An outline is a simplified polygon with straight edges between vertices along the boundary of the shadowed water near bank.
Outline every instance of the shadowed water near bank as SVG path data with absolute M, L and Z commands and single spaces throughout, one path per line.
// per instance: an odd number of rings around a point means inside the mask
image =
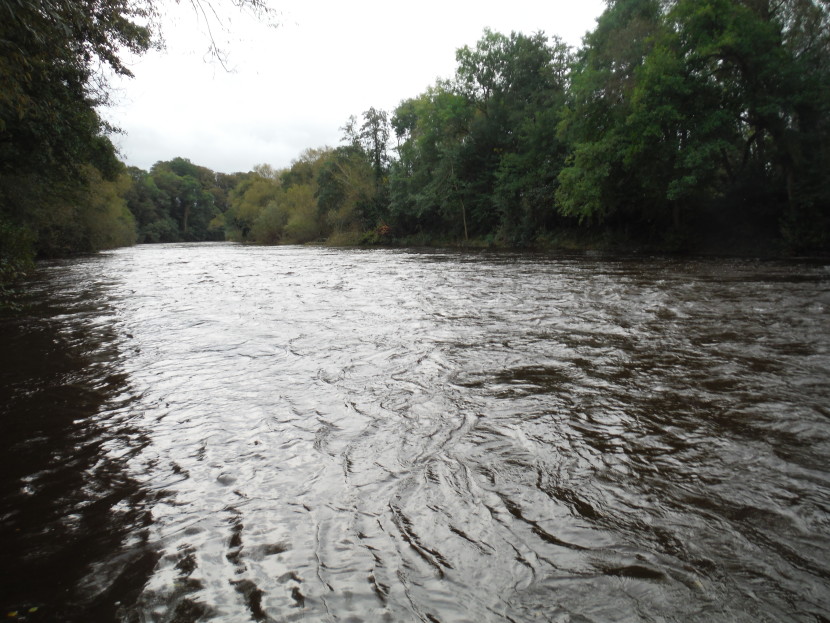
M 3 548 L 2 606 L 5 620 L 115 620 L 118 601 L 139 596 L 159 557 L 147 540 L 151 519 L 148 491 L 128 473 L 126 458 L 140 452 L 150 438 L 127 423 L 133 398 L 128 391 L 127 374 L 121 369 L 120 339 L 113 310 L 106 300 L 107 283 L 94 274 L 102 260 L 93 259 L 46 265 L 30 285 L 33 291 L 21 314 L 8 314 L 0 322 L 3 339 L 3 361 L 0 370 L 0 406 L 3 450 L 0 456 L 0 493 L 3 502 L 0 535 Z M 73 269 L 85 272 L 66 289 L 55 287 Z
M 99 621 L 820 621 L 830 619 L 830 476 L 830 268 L 821 264 L 710 260 L 645 260 L 430 251 L 368 251 L 210 244 L 140 247 L 42 266 L 32 281 L 30 310 L 3 318 L 2 482 L 3 607 L 34 620 Z

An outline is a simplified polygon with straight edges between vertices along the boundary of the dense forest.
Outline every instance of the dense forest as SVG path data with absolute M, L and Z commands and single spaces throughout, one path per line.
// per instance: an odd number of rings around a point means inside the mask
M 554 36 L 486 31 L 475 46 L 458 49 L 455 75 L 404 101 L 392 112 L 373 108 L 346 121 L 340 146 L 307 149 L 284 171 L 261 165 L 246 173 L 221 174 L 181 158 L 155 164 L 149 172 L 121 164 L 97 109 L 106 103 L 106 86 L 95 69 L 101 63 L 118 73 L 129 74 L 117 55 L 125 47 L 139 53 L 153 44 L 149 28 L 136 25 L 153 5 L 134 5 L 116 0 L 41 3 L 33 0 L 1 0 L 0 37 L 0 272 L 6 279 L 25 269 L 33 259 L 141 242 L 228 240 L 269 244 L 327 241 L 333 244 L 493 244 L 540 247 L 608 241 L 677 251 L 763 249 L 771 253 L 827 253 L 830 245 L 830 5 L 826 0 L 611 0 L 580 48 L 570 49 Z

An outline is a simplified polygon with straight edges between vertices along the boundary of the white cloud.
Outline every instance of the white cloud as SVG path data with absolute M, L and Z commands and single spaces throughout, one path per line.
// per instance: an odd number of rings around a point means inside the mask
M 230 73 L 205 57 L 208 41 L 203 20 L 199 20 L 188 3 L 169 6 L 166 29 L 167 51 L 149 53 L 133 62 L 134 80 L 119 81 L 118 104 L 102 112 L 127 133 L 114 138 L 128 164 L 149 168 L 154 162 L 181 156 L 218 171 L 246 170 L 263 161 L 284 168 L 306 148 L 338 144 L 345 120 L 373 106 L 391 111 L 401 100 L 420 94 L 439 77 L 451 77 L 455 68 L 455 50 L 464 45 L 474 45 L 486 27 L 505 33 L 543 31 L 576 46 L 604 7 L 603 0 L 562 1 L 513 0 L 509 3 L 426 1 L 405 4 L 362 0 L 350 2 L 284 0 L 274 7 L 281 11 L 280 26 L 272 29 L 248 16 L 223 10 L 227 30 L 213 29 L 215 37 L 229 53 Z

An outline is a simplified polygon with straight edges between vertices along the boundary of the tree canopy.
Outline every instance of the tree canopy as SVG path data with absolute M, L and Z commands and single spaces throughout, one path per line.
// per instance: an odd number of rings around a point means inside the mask
M 97 249 L 99 239 L 74 230 L 72 224 L 84 222 L 85 218 L 62 221 L 63 206 L 72 205 L 75 211 L 90 211 L 88 195 L 99 191 L 98 183 L 118 181 L 125 171 L 108 136 L 113 130 L 98 115 L 98 108 L 108 102 L 109 93 L 107 75 L 131 75 L 122 57 L 126 53 L 142 54 L 159 40 L 159 20 L 155 0 L 0 0 L 0 280 L 17 273 L 35 256 Z M 236 0 L 236 5 L 265 9 L 261 0 Z M 108 223 L 116 231 L 122 227 L 120 221 Z M 58 230 L 66 236 L 64 240 L 55 240 Z M 191 0 L 198 6 L 208 0 Z M 108 217 L 98 213 L 98 220 Z
M 221 239 L 266 243 L 328 241 L 345 242 L 479 241 L 528 246 L 580 227 L 669 248 L 702 248 L 713 241 L 722 249 L 751 240 L 801 253 L 830 249 L 830 5 L 826 0 L 609 0 L 594 29 L 575 50 L 541 32 L 503 34 L 486 29 L 477 44 L 458 49 L 456 74 L 401 102 L 392 112 L 372 108 L 347 120 L 341 145 L 307 150 L 283 171 L 262 165 L 247 173 L 216 173 L 182 158 L 157 163 L 147 172 L 120 164 L 96 108 L 106 101 L 107 88 L 99 68 L 128 75 L 119 55 L 125 50 L 140 52 L 152 45 L 155 10 L 152 0 L 0 0 L 0 58 L 0 272 L 14 273 L 32 256 L 99 248 L 135 238 L 142 242 Z
M 573 71 L 573 88 L 562 131 L 573 147 L 567 165 L 560 174 L 559 210 L 584 220 L 631 222 L 660 231 L 711 230 L 735 227 L 759 232 L 779 229 L 793 247 L 826 248 L 828 241 L 828 179 L 830 56 L 830 15 L 827 2 L 808 0 L 674 0 L 618 0 L 611 2 L 583 46 Z

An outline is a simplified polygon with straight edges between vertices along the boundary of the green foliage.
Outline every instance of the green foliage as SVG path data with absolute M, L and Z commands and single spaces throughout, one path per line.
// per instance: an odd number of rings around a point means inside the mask
M 231 240 L 264 244 L 304 243 L 317 240 L 323 235 L 327 216 L 321 209 L 317 197 L 319 177 L 331 160 L 333 152 L 327 149 L 309 149 L 298 158 L 287 171 L 276 171 L 265 165 L 260 165 L 253 171 L 240 177 L 235 187 L 230 193 L 229 208 L 223 217 L 226 235 Z
M 108 75 L 132 75 L 121 57 L 125 53 L 141 54 L 152 47 L 159 18 L 156 0 L 0 0 L 0 231 L 0 272 L 4 279 L 17 274 L 36 257 L 90 251 L 135 241 L 135 224 L 121 197 L 127 200 L 139 225 L 142 240 L 183 239 L 204 239 L 217 209 L 216 198 L 225 196 L 213 173 L 182 161 L 170 163 L 170 174 L 159 183 L 131 170 L 132 183 L 122 176 L 123 167 L 108 136 L 113 130 L 99 116 L 97 108 L 109 101 Z M 260 0 L 238 0 L 233 3 L 261 15 L 269 11 Z
M 371 108 L 362 114 L 363 123 L 359 127 L 357 118 L 352 116 L 343 129 L 345 146 L 335 152 L 326 182 L 335 184 L 339 189 L 323 188 L 324 197 L 331 190 L 330 198 L 340 192 L 349 207 L 339 205 L 338 210 L 348 210 L 354 212 L 362 227 L 370 228 L 386 219 L 388 212 L 388 179 L 390 159 L 388 148 L 391 130 L 387 112 Z M 365 184 L 365 175 L 367 167 L 371 170 L 374 188 L 368 189 Z
M 32 170 L 35 166 L 52 168 L 54 174 L 74 172 L 76 165 L 91 161 L 106 172 L 105 162 L 112 162 L 113 152 L 102 137 L 102 125 L 93 107 L 106 98 L 106 84 L 98 67 L 107 67 L 116 74 L 131 75 L 118 56 L 124 49 L 139 53 L 149 48 L 151 38 L 150 31 L 136 22 L 147 18 L 150 7 L 118 0 L 94 0 L 40 2 L 35 0 L 0 0 L 0 108 L 0 167 Z
M 405 235 L 419 231 L 450 232 L 467 240 L 471 236 L 496 234 L 513 243 L 529 242 L 539 228 L 552 225 L 557 218 L 553 202 L 557 175 L 566 154 L 565 147 L 555 131 L 565 99 L 569 51 L 559 40 L 540 33 L 530 36 L 514 33 L 507 36 L 487 30 L 475 48 L 464 47 L 457 52 L 458 67 L 454 82 L 441 82 L 420 96 L 401 103 L 391 121 L 399 142 L 399 162 L 393 164 L 390 185 L 391 196 L 390 215 L 395 230 Z
M 107 97 L 101 66 L 117 74 L 130 75 L 118 55 L 124 50 L 141 53 L 150 46 L 150 31 L 137 23 L 147 17 L 146 7 L 115 0 L 41 2 L 30 0 L 0 0 L 0 117 L 0 221 L 3 229 L 0 260 L 5 276 L 16 274 L 37 255 L 59 255 L 96 249 L 133 238 L 133 227 L 117 197 L 117 181 L 122 169 L 107 135 L 109 129 L 95 110 Z
M 229 194 L 229 208 L 225 215 L 226 236 L 230 239 L 243 242 L 249 240 L 253 226 L 261 214 L 270 203 L 275 201 L 280 191 L 280 185 L 277 176 L 271 171 L 260 169 L 260 172 L 254 171 L 246 175 Z
M 122 196 L 130 182 L 129 176 L 123 173 L 114 180 L 105 179 L 101 172 L 88 164 L 79 174 L 83 176 L 79 187 L 70 187 L 61 195 L 52 197 L 50 202 L 42 207 L 43 212 L 37 215 L 38 226 L 36 242 L 38 255 L 55 257 L 80 252 L 89 252 L 133 244 L 136 239 L 135 221 Z
M 218 174 L 205 167 L 198 166 L 183 158 L 176 158 L 166 162 L 158 162 L 147 172 L 133 167 L 128 170 L 131 181 L 124 193 L 129 209 L 135 217 L 138 229 L 138 242 L 147 243 L 185 241 L 198 241 L 222 239 L 223 212 L 229 209 L 228 188 L 239 179 L 241 174 L 229 175 Z
M 288 220 L 288 214 L 284 208 L 278 204 L 274 199 L 261 209 L 253 222 L 251 227 L 244 241 L 256 242 L 262 244 L 275 244 L 286 242 L 284 235 L 285 226 Z
M 587 40 L 574 71 L 570 105 L 559 130 L 573 150 L 560 176 L 557 197 L 561 213 L 591 222 L 629 223 L 676 238 L 683 229 L 702 237 L 727 227 L 771 235 L 777 224 L 794 247 L 826 249 L 827 231 L 830 193 L 826 173 L 829 163 L 830 12 L 826 3 L 798 0 L 777 2 L 728 0 L 678 0 L 661 4 L 647 0 L 618 0 L 610 5 Z
M 178 226 L 180 240 L 193 241 L 210 239 L 210 223 L 218 213 L 214 200 L 216 196 L 209 190 L 215 183 L 215 174 L 208 169 L 194 165 L 188 160 L 180 158 L 167 162 L 159 162 L 154 165 L 150 172 L 160 193 L 159 198 L 166 213 Z
M 395 112 L 392 124 L 399 141 L 399 161 L 393 166 L 390 185 L 391 195 L 390 218 L 395 230 L 401 232 L 452 230 L 463 233 L 466 214 L 462 211 L 465 183 L 459 177 L 461 145 L 475 113 L 465 97 L 453 91 L 449 84 L 440 83 L 419 97 L 403 102 Z
M 13 282 L 21 278 L 33 265 L 35 254 L 34 237 L 30 229 L 9 221 L 0 213 L 0 287 L 5 284 Z
M 373 221 L 376 215 L 378 184 L 376 173 L 366 152 L 358 146 L 348 145 L 333 150 L 322 163 L 317 178 L 317 188 L 316 192 L 321 228 L 326 234 L 338 234 L 370 228 L 376 225 Z
M 627 124 L 638 73 L 653 45 L 653 39 L 660 27 L 660 8 L 657 0 L 618 0 L 612 3 L 599 19 L 595 30 L 586 37 L 585 46 L 579 53 L 572 70 L 568 109 L 563 112 L 559 135 L 572 146 L 567 163 L 558 176 L 560 185 L 556 197 L 562 215 L 577 217 L 581 222 L 600 223 L 619 212 L 626 218 L 643 207 L 644 195 L 639 178 L 626 159 L 633 136 Z
M 86 172 L 89 182 L 89 195 L 82 204 L 84 208 L 81 213 L 84 228 L 87 232 L 89 250 L 108 249 L 136 244 L 136 231 L 135 220 L 123 196 L 131 181 L 127 174 L 123 173 L 114 181 L 106 180 L 96 168 L 88 167 Z
M 830 238 L 830 8 L 825 0 L 611 0 L 581 48 L 574 52 L 553 36 L 485 31 L 476 45 L 458 49 L 456 75 L 403 102 L 390 114 L 374 107 L 347 121 L 341 146 L 306 151 L 284 171 L 261 165 L 249 173 L 220 174 L 181 158 L 156 163 L 149 172 L 133 168 L 124 173 L 96 109 L 107 93 L 93 68 L 99 63 L 118 73 L 129 73 L 118 58 L 122 48 L 139 52 L 150 46 L 150 30 L 137 24 L 152 22 L 153 1 L 85 0 L 79 3 L 0 0 L 0 13 L 13 15 L 0 24 L 0 274 L 16 275 L 37 255 L 57 255 L 129 243 L 136 234 L 139 242 L 188 241 L 219 239 L 268 244 L 332 240 L 381 245 L 393 240 L 436 240 L 519 245 L 569 238 L 578 223 L 594 237 L 613 239 L 629 235 L 679 248 L 701 239 L 776 238 L 799 252 L 827 250 Z

